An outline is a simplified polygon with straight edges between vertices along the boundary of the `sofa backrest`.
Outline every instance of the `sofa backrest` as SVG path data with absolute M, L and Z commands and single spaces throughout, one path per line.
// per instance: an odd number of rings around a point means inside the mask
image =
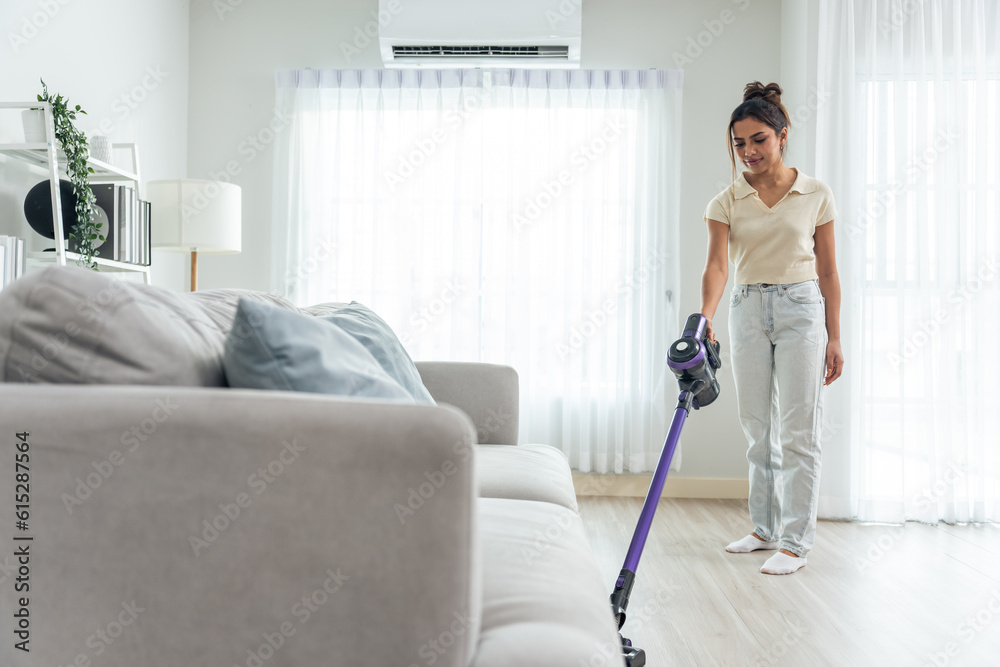
M 222 366 L 224 346 L 241 297 L 248 297 L 298 311 L 290 301 L 266 293 L 232 289 L 182 293 L 142 284 L 123 281 L 76 267 L 51 267 L 21 278 L 0 293 L 0 382 L 25 382 L 166 385 L 218 387 L 226 384 Z

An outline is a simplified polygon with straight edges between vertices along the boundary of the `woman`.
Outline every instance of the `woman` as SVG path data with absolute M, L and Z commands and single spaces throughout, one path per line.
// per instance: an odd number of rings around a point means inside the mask
M 790 127 L 779 85 L 754 82 L 745 87 L 742 103 L 732 112 L 728 135 L 734 182 L 710 202 L 705 214 L 710 240 L 702 287 L 702 314 L 708 318 L 709 337 L 716 339 L 711 323 L 727 283 L 729 261 L 735 266 L 735 285 L 730 296 L 729 329 L 739 416 L 747 439 L 750 489 L 749 510 L 755 531 L 725 548 L 730 552 L 746 553 L 758 550 L 778 550 L 760 569 L 766 574 L 790 574 L 804 566 L 815 535 L 820 471 L 821 388 L 840 377 L 844 364 L 839 331 L 840 287 L 835 258 L 834 233 L 835 204 L 829 187 L 782 162 Z M 747 169 L 736 177 L 736 157 Z

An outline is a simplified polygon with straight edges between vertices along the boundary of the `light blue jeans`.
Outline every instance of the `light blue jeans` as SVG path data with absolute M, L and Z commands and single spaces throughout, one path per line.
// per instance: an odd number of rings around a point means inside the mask
M 821 461 L 820 436 L 822 420 L 821 403 L 827 341 L 825 302 L 816 279 L 799 283 L 736 285 L 731 294 L 729 325 L 733 368 L 741 424 L 748 442 L 749 482 L 749 512 L 757 534 L 767 541 L 779 540 L 779 547 L 803 557 L 814 545 Z

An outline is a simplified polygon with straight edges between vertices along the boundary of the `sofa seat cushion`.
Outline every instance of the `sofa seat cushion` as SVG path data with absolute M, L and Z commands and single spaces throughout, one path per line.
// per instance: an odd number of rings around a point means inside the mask
M 477 667 L 550 667 L 554 665 L 622 665 L 616 627 L 609 600 L 612 581 L 604 581 L 594 560 L 579 514 L 554 503 L 514 499 L 478 498 L 478 505 L 484 576 L 482 621 L 475 663 Z
M 565 455 L 555 447 L 538 444 L 520 445 L 477 445 L 475 457 L 480 497 L 544 501 L 557 504 L 574 511 L 578 509 L 571 472 Z

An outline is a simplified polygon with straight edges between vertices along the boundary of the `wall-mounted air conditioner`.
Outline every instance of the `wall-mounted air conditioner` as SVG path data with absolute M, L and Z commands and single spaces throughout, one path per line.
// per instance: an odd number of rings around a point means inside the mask
M 465 67 L 576 68 L 580 67 L 580 49 L 582 0 L 379 0 L 380 49 L 385 66 L 393 68 L 420 67 L 443 68 Z

